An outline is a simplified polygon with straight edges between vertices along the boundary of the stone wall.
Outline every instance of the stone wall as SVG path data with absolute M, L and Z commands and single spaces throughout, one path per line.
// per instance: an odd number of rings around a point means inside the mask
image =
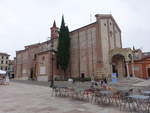
M 16 73 L 16 77 L 22 77 L 26 76 L 24 77 L 29 78 L 31 77 L 31 70 L 35 71 L 34 70 L 35 66 L 35 55 L 40 52 L 43 51 L 47 50 L 49 46 L 48 47 L 49 42 L 42 42 L 44 43 L 32 44 L 34 45 L 25 46 L 25 49 L 20 51 L 17 51 L 16 54 L 16 71 L 17 69 Z
M 50 57 L 49 53 L 50 55 L 49 51 L 45 52 L 42 52 L 38 54 L 37 53 L 36 62 L 36 74 L 37 80 L 39 80 L 44 81 L 44 80 L 48 81 L 50 79 L 48 78 L 50 75 L 50 68 L 51 70 L 50 65 Z M 41 76 L 43 77 L 40 77 Z
M 16 67 L 17 71 L 16 72 L 16 76 L 17 78 L 21 78 L 25 76 L 26 77 L 28 77 L 28 71 L 29 73 L 28 68 L 28 54 L 26 50 L 21 50 L 23 51 L 18 51 L 16 54 Z
M 71 39 L 71 75 L 75 77 L 81 77 L 84 73 L 84 76 L 91 76 L 93 72 L 94 73 L 96 66 L 95 64 L 96 60 L 96 28 L 95 23 L 94 23 L 90 25 L 74 31 L 70 33 Z
M 102 72 L 101 73 L 100 76 L 109 76 L 110 78 L 112 71 L 112 67 L 110 63 L 110 51 L 115 48 L 122 48 L 121 39 L 121 32 L 118 26 L 115 21 L 111 15 L 96 15 L 96 18 L 99 25 L 99 37 L 101 41 L 101 45 L 102 57 L 102 62 L 103 66 L 98 71 Z

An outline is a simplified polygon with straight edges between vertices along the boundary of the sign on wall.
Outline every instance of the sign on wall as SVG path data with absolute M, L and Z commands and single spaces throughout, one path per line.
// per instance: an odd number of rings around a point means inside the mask
M 46 67 L 44 66 L 40 66 L 40 74 L 46 74 Z
M 117 83 L 117 74 L 116 73 L 112 73 L 112 83 Z
M 134 70 L 137 71 L 139 71 L 139 67 L 138 66 L 134 66 Z
M 26 71 L 26 69 L 23 69 L 22 73 L 24 74 L 28 73 Z

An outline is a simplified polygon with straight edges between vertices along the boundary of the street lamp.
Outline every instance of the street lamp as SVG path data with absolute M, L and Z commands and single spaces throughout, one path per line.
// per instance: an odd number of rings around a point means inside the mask
M 51 42 L 52 40 L 50 52 L 52 52 L 52 56 L 51 60 L 52 66 L 51 64 L 52 68 L 52 72 L 51 75 L 52 73 L 51 78 L 51 82 L 50 87 L 53 87 L 54 85 L 54 80 L 53 67 L 54 55 L 55 54 L 57 53 L 56 49 L 55 51 L 53 47 L 54 47 L 54 43 L 52 38 Z

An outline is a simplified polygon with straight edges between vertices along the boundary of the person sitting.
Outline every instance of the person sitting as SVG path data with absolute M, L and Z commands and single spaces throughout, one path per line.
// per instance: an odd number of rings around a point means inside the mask
M 104 80 L 103 80 L 106 85 L 107 83 L 107 79 L 105 77 Z
M 103 87 L 104 83 L 104 81 L 102 80 L 100 80 L 100 86 Z
M 91 80 L 91 86 L 89 87 L 94 88 L 98 88 L 98 84 L 97 81 L 93 80 Z

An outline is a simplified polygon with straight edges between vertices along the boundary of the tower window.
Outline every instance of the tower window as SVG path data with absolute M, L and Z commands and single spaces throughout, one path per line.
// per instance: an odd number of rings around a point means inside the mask
M 110 31 L 110 37 L 112 37 L 112 31 Z
M 104 26 L 106 26 L 106 23 L 104 23 Z
M 3 61 L 1 61 L 1 64 L 3 64 Z
M 2 56 L 2 60 L 4 57 L 5 56 Z

